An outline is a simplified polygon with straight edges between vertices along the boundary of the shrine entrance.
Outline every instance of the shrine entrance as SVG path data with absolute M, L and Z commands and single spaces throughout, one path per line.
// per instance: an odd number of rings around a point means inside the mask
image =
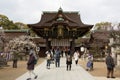
M 61 40 L 57 39 L 53 39 L 51 42 L 51 46 L 64 46 L 62 47 L 67 46 L 71 47 L 70 46 L 70 42 L 69 39 L 59 39 Z
M 51 48 L 53 49 L 57 49 L 58 48 L 62 51 L 64 52 L 65 51 L 69 49 L 70 47 L 71 49 L 71 41 L 68 39 L 52 39 L 51 42 Z

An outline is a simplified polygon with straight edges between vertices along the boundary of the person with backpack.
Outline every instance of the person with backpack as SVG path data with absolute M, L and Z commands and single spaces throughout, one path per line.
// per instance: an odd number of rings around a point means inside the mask
M 51 51 L 49 50 L 47 51 L 46 52 L 47 57 L 47 61 L 46 68 L 49 69 L 50 69 L 51 59 Z
M 30 51 L 29 55 L 29 59 L 27 63 L 27 68 L 29 71 L 29 73 L 30 77 L 26 79 L 28 80 L 31 80 L 32 73 L 34 75 L 34 79 L 36 79 L 38 77 L 34 72 L 34 68 L 36 63 L 35 60 L 36 62 L 36 57 L 34 56 L 35 52 L 33 48 L 31 48 Z
M 70 54 L 68 54 L 66 58 L 67 70 L 66 68 L 67 72 L 69 70 L 71 70 L 72 58 Z M 68 70 L 68 68 L 69 68 L 69 69 Z

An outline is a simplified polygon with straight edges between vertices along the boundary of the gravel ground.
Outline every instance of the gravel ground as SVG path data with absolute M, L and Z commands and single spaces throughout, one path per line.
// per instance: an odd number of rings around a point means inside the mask
M 105 62 L 94 62 L 94 67 L 93 71 L 87 71 L 94 76 L 105 77 L 106 77 L 107 71 Z M 86 61 L 80 60 L 79 59 L 79 63 L 85 70 L 86 68 Z M 115 69 L 114 72 L 114 76 L 116 77 L 120 77 L 120 69 Z
M 14 80 L 18 77 L 22 75 L 23 73 L 27 72 L 27 68 L 26 70 L 27 64 L 26 66 L 27 61 L 18 61 L 18 68 L 12 68 L 12 61 L 7 63 L 9 64 L 8 65 L 10 66 L 6 67 L 0 68 L 0 80 Z M 41 57 L 38 61 L 37 65 L 38 65 L 45 60 L 42 58 Z

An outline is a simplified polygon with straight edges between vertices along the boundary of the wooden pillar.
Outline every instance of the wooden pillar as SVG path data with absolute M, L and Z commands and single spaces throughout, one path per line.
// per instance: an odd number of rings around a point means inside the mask
M 51 40 L 50 42 L 48 38 L 46 38 L 46 50 L 49 50 L 51 47 Z
M 51 46 L 51 41 L 48 40 L 48 47 L 50 50 Z
M 46 38 L 46 50 L 50 49 L 49 48 L 49 45 L 48 38 Z
M 71 39 L 73 40 L 70 42 L 70 48 L 72 52 L 72 55 L 75 50 L 75 39 Z

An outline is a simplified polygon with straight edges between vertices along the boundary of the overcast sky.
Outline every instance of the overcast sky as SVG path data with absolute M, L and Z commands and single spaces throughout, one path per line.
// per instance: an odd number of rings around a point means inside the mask
M 0 0 L 0 14 L 6 15 L 9 19 L 14 21 L 15 22 L 22 22 L 26 24 L 30 24 L 39 22 L 41 15 L 43 11 L 59 11 L 57 10 L 61 7 L 63 10 L 64 11 L 78 11 L 81 16 L 81 19 L 83 23 L 88 24 L 97 24 L 95 23 L 106 21 L 115 23 L 120 22 L 120 0 Z

